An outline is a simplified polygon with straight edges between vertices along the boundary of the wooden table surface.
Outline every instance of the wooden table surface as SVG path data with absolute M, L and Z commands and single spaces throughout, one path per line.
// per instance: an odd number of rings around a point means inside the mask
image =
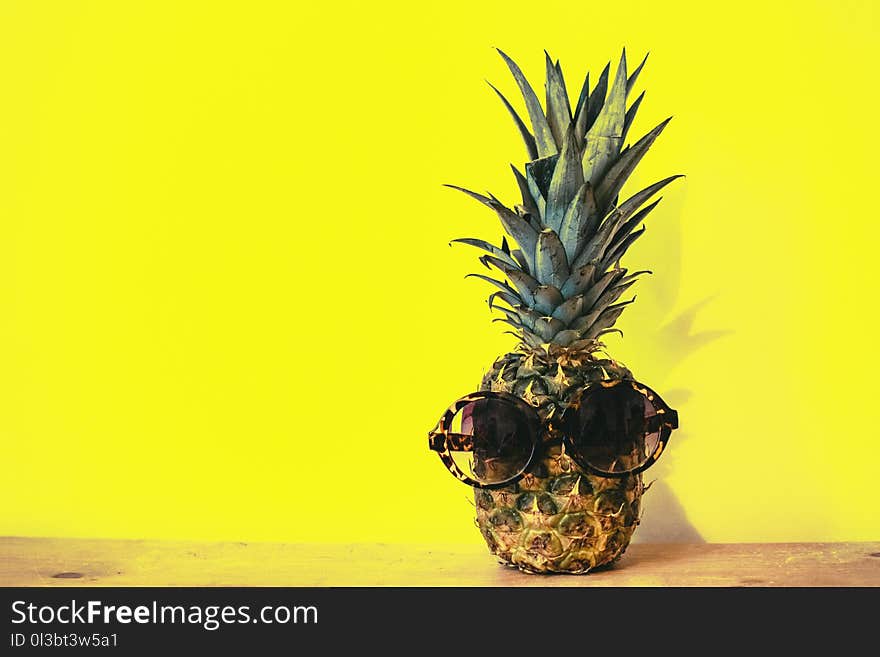
M 0 538 L 0 586 L 497 586 L 880 586 L 880 542 L 862 543 L 719 544 L 633 544 L 615 567 L 583 576 L 531 576 L 498 564 L 482 545 L 444 545 L 227 543 L 29 538 Z

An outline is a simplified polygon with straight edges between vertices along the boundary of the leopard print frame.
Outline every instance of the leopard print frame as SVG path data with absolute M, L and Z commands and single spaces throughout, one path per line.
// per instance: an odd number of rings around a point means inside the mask
M 439 453 L 440 459 L 450 472 L 459 480 L 475 488 L 490 489 L 503 487 L 521 479 L 531 466 L 539 454 L 538 444 L 540 439 L 541 422 L 537 409 L 518 396 L 504 392 L 478 391 L 461 398 L 455 402 L 446 410 L 435 428 L 428 435 L 429 448 Z M 459 468 L 452 456 L 453 451 L 464 452 L 473 451 L 473 437 L 465 434 L 454 433 L 450 431 L 454 417 L 459 411 L 472 402 L 490 398 L 499 400 L 509 404 L 522 413 L 527 422 L 532 443 L 531 452 L 522 470 L 510 478 L 497 482 L 482 482 L 474 479 Z
M 492 489 L 507 486 L 521 479 L 540 456 L 544 448 L 562 442 L 574 461 L 586 471 L 598 476 L 612 478 L 621 478 L 643 472 L 657 461 L 667 444 L 673 430 L 678 428 L 678 413 L 667 404 L 652 389 L 632 379 L 617 379 L 593 383 L 585 387 L 574 396 L 573 400 L 557 420 L 551 418 L 543 428 L 537 409 L 518 396 L 504 392 L 478 391 L 460 398 L 448 408 L 428 436 L 429 449 L 438 453 L 445 467 L 460 481 L 475 488 Z M 599 386 L 608 388 L 625 384 L 648 399 L 655 408 L 655 415 L 645 419 L 649 422 L 646 427 L 652 433 L 659 430 L 658 445 L 645 462 L 630 470 L 609 472 L 595 467 L 578 456 L 566 430 L 570 423 L 571 416 L 583 403 L 587 403 L 591 392 Z M 532 441 L 531 453 L 521 471 L 513 476 L 502 481 L 489 483 L 476 480 L 460 469 L 453 459 L 452 452 L 468 452 L 474 449 L 472 435 L 450 432 L 454 417 L 459 411 L 472 402 L 490 398 L 498 399 L 514 406 L 527 420 Z M 541 445 L 542 428 L 546 430 L 553 438 Z

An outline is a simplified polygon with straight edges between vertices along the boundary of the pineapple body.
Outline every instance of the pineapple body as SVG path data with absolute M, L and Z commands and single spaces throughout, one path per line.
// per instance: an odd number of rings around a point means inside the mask
M 629 543 L 638 523 L 641 497 L 645 489 L 640 474 L 622 478 L 603 478 L 585 472 L 558 446 L 553 446 L 518 482 L 499 489 L 479 489 L 475 491 L 476 522 L 490 550 L 502 562 L 528 572 L 541 573 L 550 572 L 585 573 L 594 568 L 609 564 L 622 555 Z M 545 350 L 522 350 L 500 357 L 483 379 L 481 389 L 515 393 L 537 407 L 543 420 L 565 409 L 570 395 L 592 381 L 631 376 L 624 366 L 610 359 L 599 359 L 588 353 L 559 350 L 552 356 Z

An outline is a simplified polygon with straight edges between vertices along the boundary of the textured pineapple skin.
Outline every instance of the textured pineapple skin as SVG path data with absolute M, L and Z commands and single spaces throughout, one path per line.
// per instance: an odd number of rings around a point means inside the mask
M 620 478 L 597 477 L 584 471 L 557 445 L 547 451 L 518 482 L 499 489 L 475 489 L 476 523 L 490 550 L 501 562 L 531 573 L 562 573 L 581 574 L 613 562 L 624 553 L 638 524 L 641 498 L 645 490 L 641 474 Z M 500 357 L 483 378 L 481 389 L 515 393 L 536 407 L 543 420 L 564 410 L 571 395 L 591 381 L 629 377 L 631 372 L 612 359 L 600 359 L 582 352 L 573 354 L 562 349 L 553 355 L 545 351 L 524 349 Z

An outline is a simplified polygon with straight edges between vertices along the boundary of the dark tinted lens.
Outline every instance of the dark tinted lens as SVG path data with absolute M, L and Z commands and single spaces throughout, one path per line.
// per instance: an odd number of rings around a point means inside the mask
M 595 468 L 605 472 L 620 473 L 632 470 L 644 464 L 655 453 L 660 440 L 659 423 L 650 420 L 655 414 L 656 408 L 647 398 L 625 382 L 611 387 L 596 386 L 587 390 L 582 397 L 579 409 L 572 408 L 566 412 L 566 428 L 576 456 Z
M 473 437 L 473 451 L 452 453 L 453 458 L 460 469 L 473 478 L 484 483 L 499 483 L 509 480 L 522 472 L 528 463 L 534 448 L 534 439 L 529 419 L 524 410 L 512 403 L 500 399 L 488 398 L 470 402 L 459 411 L 453 420 L 451 431 Z

